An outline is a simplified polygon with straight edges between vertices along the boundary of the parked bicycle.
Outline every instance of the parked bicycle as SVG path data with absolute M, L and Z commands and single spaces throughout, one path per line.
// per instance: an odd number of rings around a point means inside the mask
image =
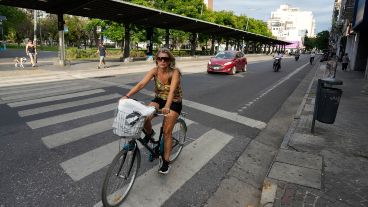
M 102 190 L 102 202 L 105 207 L 118 206 L 125 200 L 133 186 L 135 180 L 138 174 L 141 160 L 141 154 L 138 146 L 138 142 L 149 151 L 150 155 L 148 159 L 152 162 L 156 159 L 159 159 L 159 164 L 162 164 L 162 158 L 164 154 L 164 147 L 163 128 L 165 121 L 165 115 L 159 112 L 155 111 L 154 107 L 149 107 L 139 103 L 140 102 L 134 103 L 134 100 L 130 99 L 126 99 L 123 101 L 128 101 L 141 106 L 147 113 L 143 115 L 135 110 L 123 110 L 119 109 L 114 120 L 113 128 L 114 134 L 118 135 L 121 139 L 119 146 L 121 146 L 120 150 L 113 160 L 109 167 L 104 180 Z M 186 137 L 187 127 L 185 120 L 186 113 L 182 112 L 176 121 L 172 134 L 173 143 L 170 158 L 171 163 L 176 160 L 183 149 Z M 143 127 L 146 117 L 153 114 L 162 117 L 162 124 L 158 138 L 152 137 L 150 141 L 147 143 L 143 140 L 142 131 L 145 136 L 145 133 Z

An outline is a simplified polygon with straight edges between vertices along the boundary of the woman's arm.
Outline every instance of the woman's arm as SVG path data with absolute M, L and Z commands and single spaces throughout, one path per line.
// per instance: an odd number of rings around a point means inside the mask
M 26 53 L 28 56 L 28 43 L 26 46 Z
M 172 103 L 174 97 L 174 93 L 179 84 L 180 80 L 180 73 L 178 69 L 175 69 L 173 73 L 171 81 L 169 94 L 165 105 L 162 111 L 165 115 L 165 113 L 169 113 L 169 110 Z
M 146 86 L 150 80 L 154 77 L 156 70 L 156 68 L 152 68 L 138 84 L 136 85 L 124 96 L 123 97 L 129 98 Z

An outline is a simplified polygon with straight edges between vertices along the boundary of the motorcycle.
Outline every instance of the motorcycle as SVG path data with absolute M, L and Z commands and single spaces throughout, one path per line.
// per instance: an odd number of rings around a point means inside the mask
M 278 72 L 280 70 L 281 66 L 281 58 L 277 57 L 274 58 L 273 66 L 274 72 Z
M 295 61 L 298 61 L 299 59 L 299 55 L 295 55 Z

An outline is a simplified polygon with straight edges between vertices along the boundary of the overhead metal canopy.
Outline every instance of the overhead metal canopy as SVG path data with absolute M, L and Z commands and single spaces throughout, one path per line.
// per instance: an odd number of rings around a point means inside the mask
M 187 17 L 142 6 L 119 0 L 0 0 L 0 4 L 11 6 L 45 11 L 49 13 L 58 14 L 65 14 L 95 18 L 106 20 L 110 20 L 123 23 L 124 22 L 147 27 L 153 27 L 167 29 L 174 29 L 189 32 L 193 32 L 230 38 L 239 39 L 243 39 L 250 41 L 255 41 L 263 43 L 272 44 L 286 45 L 291 43 L 275 39 L 261 35 L 205 21 Z

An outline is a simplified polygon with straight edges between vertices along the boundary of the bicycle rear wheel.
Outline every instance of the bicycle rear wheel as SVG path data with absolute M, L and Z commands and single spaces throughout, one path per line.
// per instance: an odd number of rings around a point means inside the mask
M 178 119 L 175 124 L 173 129 L 172 136 L 173 141 L 172 144 L 172 149 L 170 155 L 170 162 L 171 162 L 175 161 L 181 152 L 185 142 L 187 130 L 187 127 L 185 121 L 182 119 Z
M 115 157 L 109 167 L 106 175 L 104 181 L 102 191 L 102 202 L 105 207 L 118 206 L 124 201 L 132 187 L 137 176 L 138 171 L 140 164 L 140 152 L 136 144 L 135 150 L 131 150 L 129 151 L 124 149 L 119 152 Z

